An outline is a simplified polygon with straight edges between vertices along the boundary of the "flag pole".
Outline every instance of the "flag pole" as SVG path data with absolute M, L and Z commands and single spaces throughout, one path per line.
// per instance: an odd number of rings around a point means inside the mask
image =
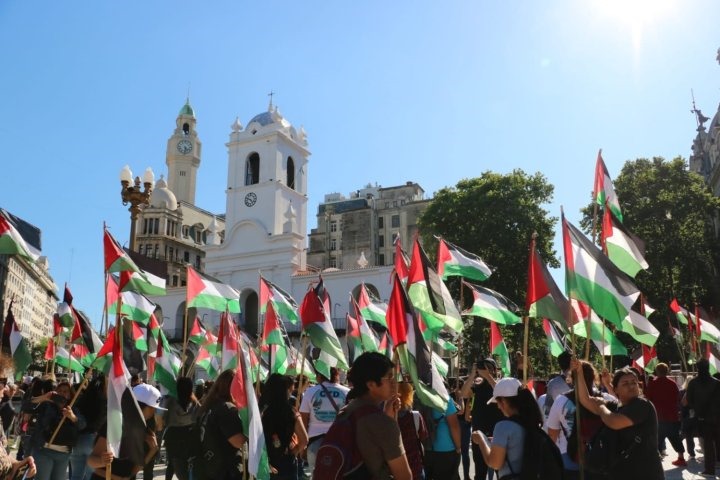
M 184 309 L 183 330 L 183 347 L 181 359 L 182 363 L 182 367 L 181 371 L 185 371 L 187 373 L 185 370 L 186 353 L 188 338 L 188 330 L 187 326 L 188 314 L 188 308 L 187 289 L 188 288 L 186 285 L 186 300 Z M 187 267 L 188 269 L 191 267 Z
M 302 387 L 304 382 L 304 370 L 306 353 L 307 345 L 307 336 L 303 331 L 301 342 L 301 355 L 300 353 L 301 362 L 300 360 L 301 365 L 298 382 L 298 392 L 296 398 L 296 404 L 295 406 L 296 410 L 299 410 L 300 403 L 300 399 L 303 391 Z
M 82 392 L 87 386 L 92 375 L 93 369 L 94 368 L 90 367 L 85 374 L 83 381 L 79 386 L 73 398 L 67 406 L 72 409 L 78 398 Z M 67 417 L 62 416 L 59 422 L 48 443 L 52 444 L 58 433 L 63 423 Z
M 523 350 L 523 385 L 527 386 L 528 370 L 528 348 L 529 326 L 529 318 L 527 315 L 523 317 L 524 327 Z

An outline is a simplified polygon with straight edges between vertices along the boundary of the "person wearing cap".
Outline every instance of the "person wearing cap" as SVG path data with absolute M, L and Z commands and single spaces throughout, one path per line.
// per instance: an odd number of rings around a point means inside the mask
M 505 418 L 514 417 L 517 421 L 506 419 L 498 421 L 492 433 L 492 440 L 489 440 L 485 433 L 479 430 L 473 431 L 472 440 L 478 447 L 486 464 L 491 468 L 497 471 L 499 478 L 510 478 L 521 472 L 523 467 L 522 462 L 526 429 L 542 428 L 542 415 L 531 391 L 524 387 L 519 380 L 512 377 L 507 377 L 498 381 L 493 390 L 493 395 L 488 404 L 495 403 Z
M 158 389 L 148 384 L 142 383 L 135 386 L 132 391 L 142 414 L 145 424 L 130 424 L 124 421 L 120 449 L 120 457 L 114 457 L 112 453 L 108 451 L 107 438 L 107 422 L 99 429 L 93 450 L 88 459 L 88 465 L 94 469 L 91 480 L 105 480 L 105 467 L 111 463 L 112 480 L 129 480 L 147 464 L 154 457 L 158 450 L 158 442 L 153 428 L 147 424 L 154 416 L 157 410 L 165 411 L 166 409 L 160 406 L 161 393 Z
M 461 390 L 461 394 L 469 405 L 465 407 L 470 409 L 472 431 L 479 430 L 490 437 L 497 422 L 503 418 L 502 414 L 495 403 L 487 403 L 493 397 L 493 389 L 496 385 L 497 365 L 492 358 L 476 361 Z M 477 444 L 473 442 L 472 446 L 473 462 L 475 466 L 475 480 L 484 480 L 492 477 L 493 473 L 489 471 Z

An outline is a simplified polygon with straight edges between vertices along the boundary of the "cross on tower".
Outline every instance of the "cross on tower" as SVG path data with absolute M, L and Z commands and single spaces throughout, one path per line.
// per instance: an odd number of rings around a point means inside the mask
M 269 105 L 269 109 L 271 109 L 273 105 L 273 104 L 272 100 L 275 93 L 271 90 L 268 94 L 268 95 L 270 98 Z

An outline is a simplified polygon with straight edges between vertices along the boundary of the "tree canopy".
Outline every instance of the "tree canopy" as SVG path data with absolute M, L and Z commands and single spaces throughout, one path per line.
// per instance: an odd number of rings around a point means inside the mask
M 679 157 L 669 161 L 656 156 L 652 160 L 643 158 L 626 162 L 614 183 L 615 188 L 623 214 L 623 224 L 646 243 L 645 257 L 649 265 L 648 270 L 639 272 L 635 281 L 650 304 L 659 310 L 651 319 L 662 333 L 668 330 L 667 318 L 674 318 L 667 304 L 676 297 L 680 304 L 692 309 L 696 301 L 710 311 L 717 310 L 720 305 L 720 250 L 713 223 L 720 211 L 720 200 L 712 194 L 700 176 L 689 171 L 684 160 Z M 658 345 L 660 358 L 676 358 L 677 350 L 669 336 L 663 336 Z M 592 204 L 583 209 L 584 216 L 582 224 L 586 231 L 591 231 L 593 208 Z
M 437 192 L 418 222 L 426 250 L 432 255 L 437 242 L 431 237 L 437 235 L 481 257 L 493 269 L 493 275 L 482 285 L 500 292 L 523 308 L 527 283 L 528 257 L 532 233 L 537 232 L 537 248 L 546 263 L 554 268 L 560 266 L 553 245 L 554 229 L 558 219 L 551 216 L 544 207 L 552 200 L 554 188 L 540 172 L 530 175 L 517 168 L 507 175 L 486 171 L 479 177 L 459 181 L 456 186 L 444 188 Z M 462 355 L 470 360 L 488 354 L 488 324 L 486 320 L 477 319 L 466 328 L 465 344 Z M 534 320 L 531 325 L 530 357 L 541 364 L 534 365 L 538 371 L 548 372 L 547 349 L 541 323 Z M 522 348 L 522 325 L 502 328 L 508 348 L 512 351 Z M 456 295 L 460 294 L 459 281 L 450 280 L 449 287 Z M 466 291 L 462 294 L 464 307 L 472 303 L 472 296 Z

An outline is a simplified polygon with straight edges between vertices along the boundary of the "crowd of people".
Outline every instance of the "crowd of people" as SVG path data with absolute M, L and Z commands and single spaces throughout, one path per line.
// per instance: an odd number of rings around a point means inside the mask
M 592 365 L 565 352 L 559 356 L 560 371 L 542 387 L 536 382 L 537 395 L 517 378 L 500 376 L 496 362 L 491 358 L 478 360 L 465 376 L 449 381 L 450 400 L 443 411 L 420 404 L 412 386 L 385 354 L 365 353 L 357 358 L 342 384 L 338 370 L 332 368 L 328 379 L 319 374 L 317 383 L 300 392 L 294 377 L 270 374 L 260 389 L 259 404 L 272 480 L 331 479 L 330 469 L 356 479 L 434 480 L 476 480 L 516 478 L 528 465 L 528 439 L 543 430 L 555 450 L 565 479 L 599 479 L 664 479 L 661 457 L 667 453 L 666 441 L 678 455 L 672 464 L 683 469 L 699 449 L 695 440 L 702 440 L 705 474 L 714 476 L 720 432 L 720 382 L 710 374 L 708 361 L 701 360 L 696 364 L 697 375 L 678 385 L 664 362 L 657 365 L 653 376 L 627 366 L 613 373 L 598 373 Z M 243 451 L 247 440 L 232 389 L 234 371 L 226 370 L 212 382 L 178 377 L 176 395 L 161 395 L 158 389 L 133 376 L 133 393 L 146 424 L 140 433 L 124 432 L 118 456 L 107 451 L 106 386 L 102 374 L 95 376 L 72 403 L 77 385 L 47 377 L 26 378 L 22 385 L 5 385 L 0 406 L 1 421 L 0 478 L 36 478 L 44 480 L 104 479 L 109 465 L 113 479 L 152 478 L 161 443 L 165 446 L 166 479 L 243 479 Z M 4 434 L 11 429 L 19 438 L 17 455 L 11 459 Z M 345 464 L 335 464 L 334 453 L 345 450 Z M 20 395 L 23 399 L 17 412 L 11 399 Z M 471 454 L 475 473 L 471 478 Z

